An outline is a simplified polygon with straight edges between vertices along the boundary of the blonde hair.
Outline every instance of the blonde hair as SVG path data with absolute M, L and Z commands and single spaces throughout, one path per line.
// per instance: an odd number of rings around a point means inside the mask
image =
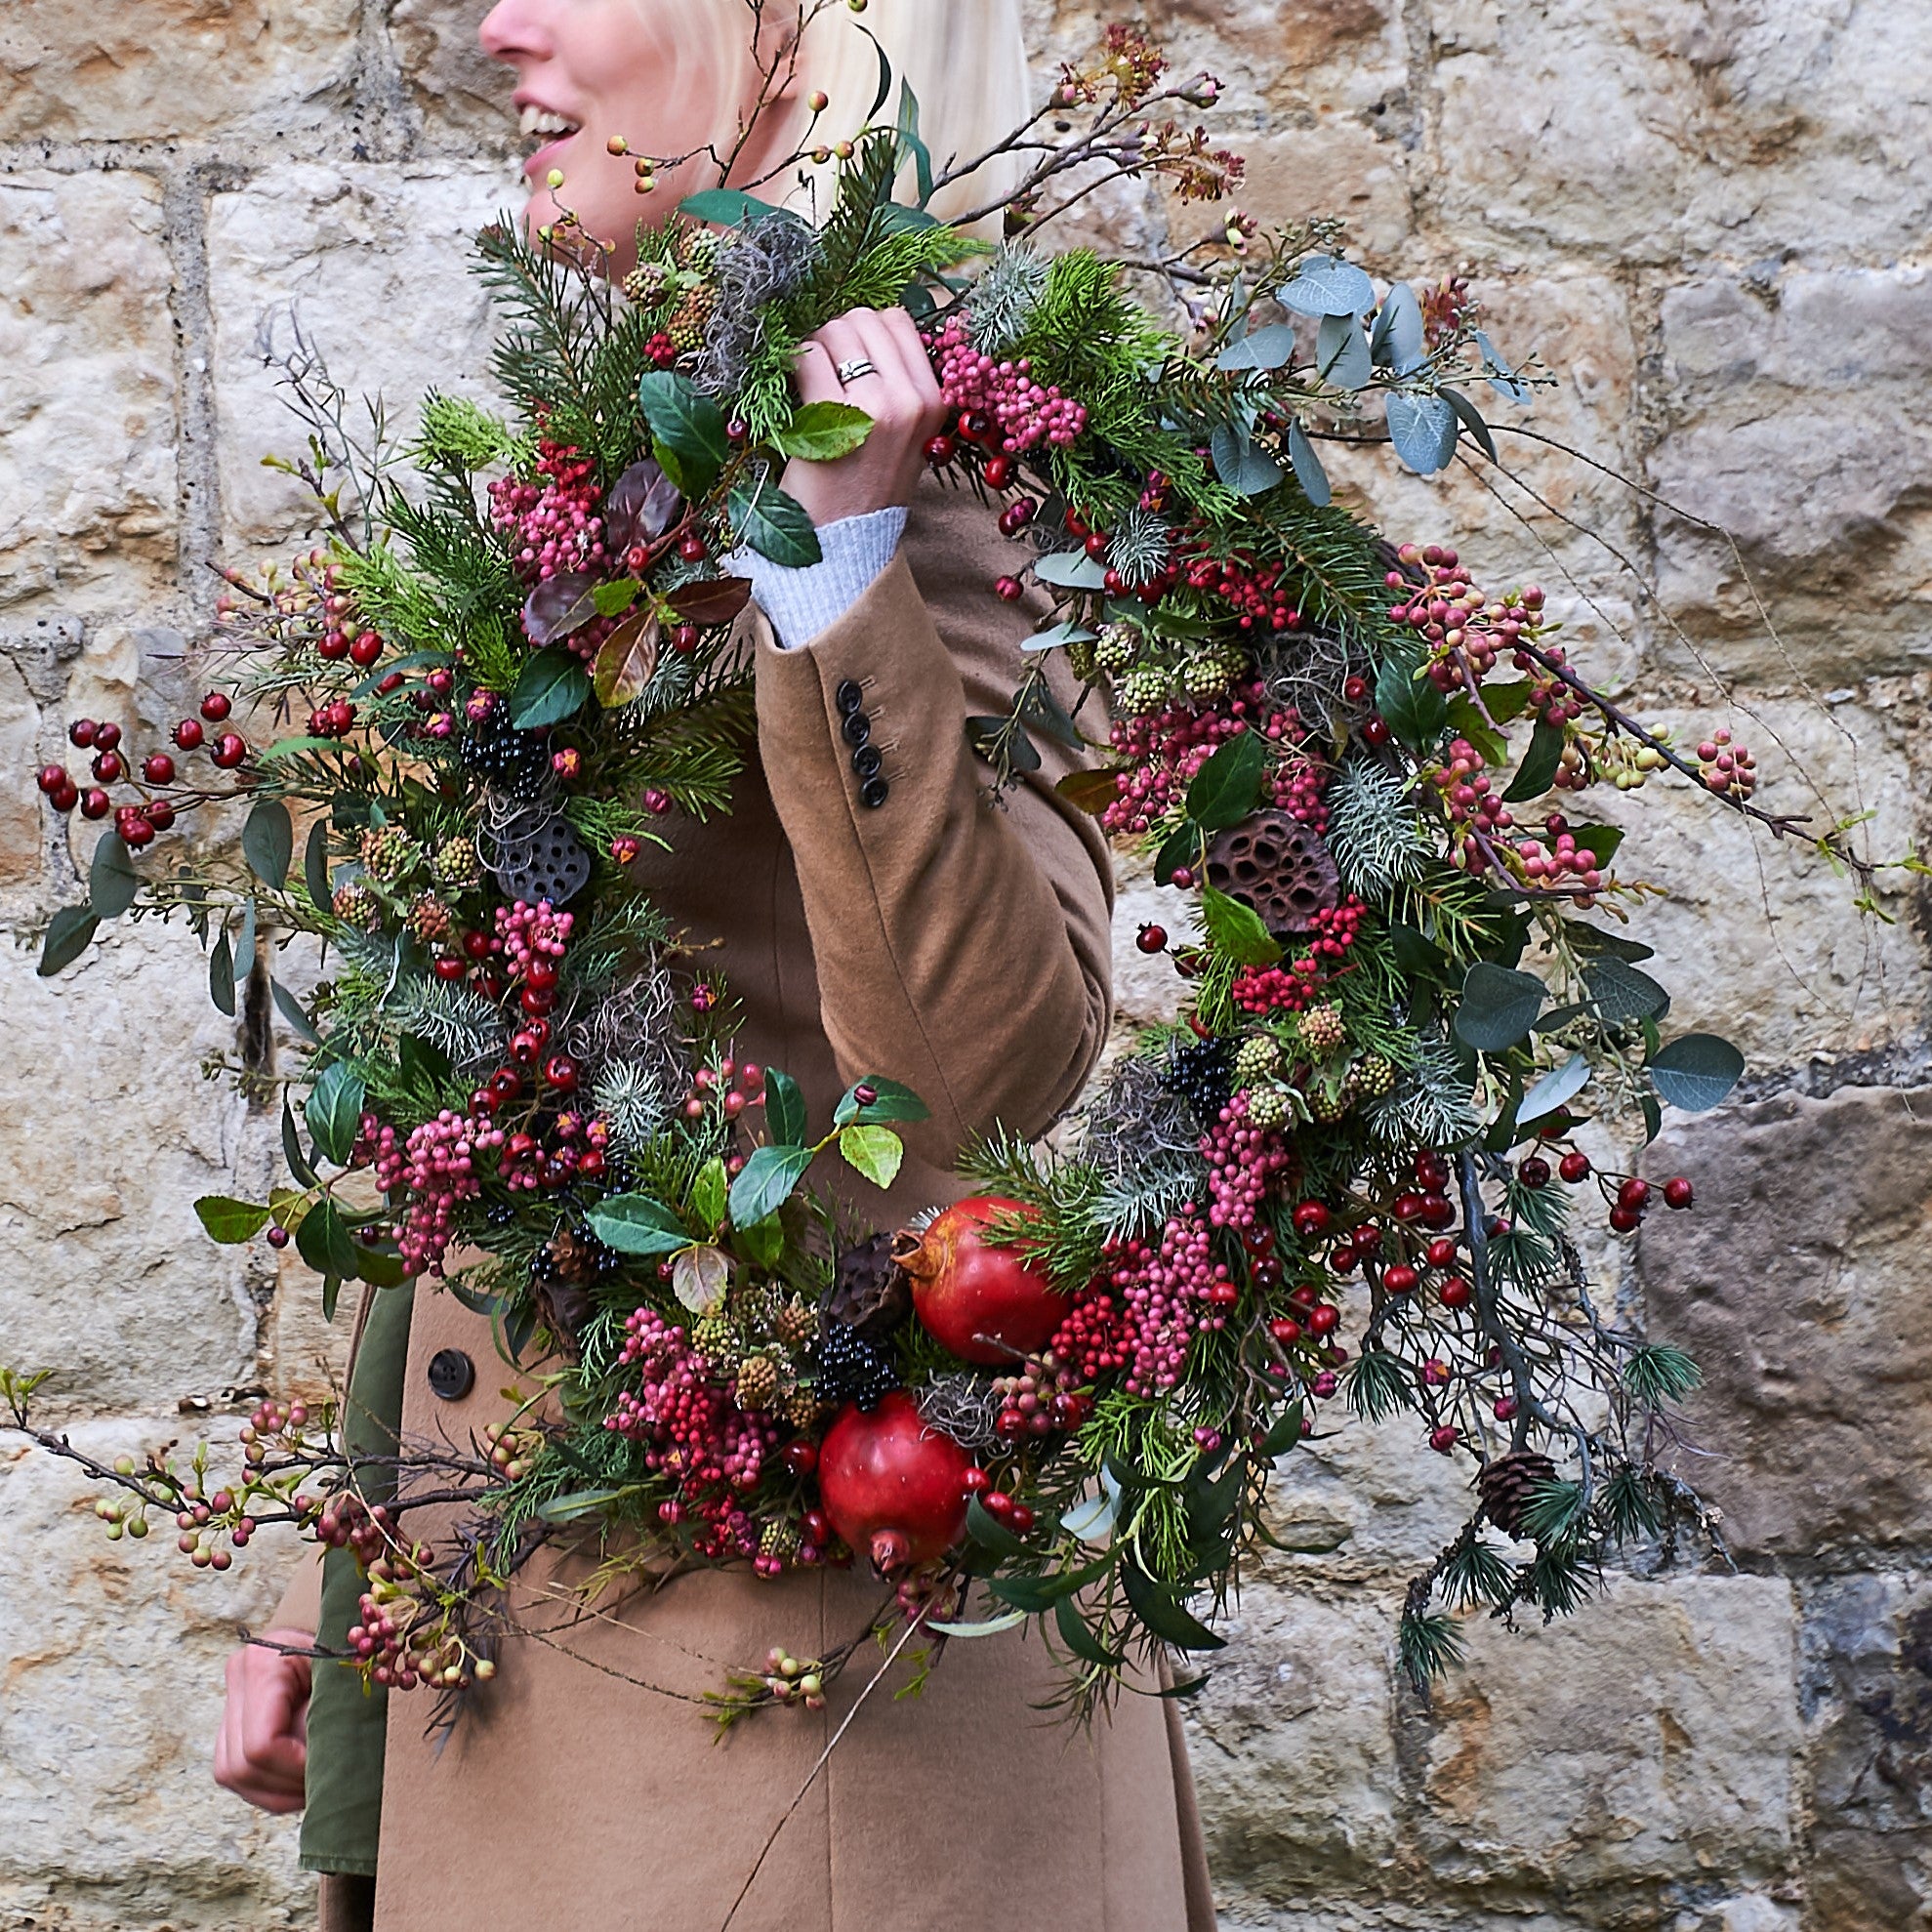
M 809 22 L 798 61 L 799 94 L 825 91 L 830 103 L 816 125 L 827 144 L 857 134 L 878 90 L 880 49 L 892 65 L 892 88 L 878 116 L 888 124 L 896 113 L 901 81 L 910 85 L 920 108 L 920 133 L 938 175 L 957 162 L 974 160 L 1026 119 L 1033 103 L 1018 0 L 869 0 L 861 20 L 843 6 L 824 7 Z M 675 64 L 678 77 L 699 68 L 720 81 L 748 73 L 751 15 L 741 0 L 704 0 L 679 11 Z M 942 219 L 1004 201 L 1020 171 L 1012 156 L 1003 156 L 967 178 L 939 190 L 930 207 Z M 824 210 L 831 185 L 830 172 L 806 164 L 806 184 L 775 179 L 760 193 L 808 213 Z M 792 9 L 775 9 L 766 36 L 791 28 Z M 778 42 L 768 37 L 764 49 L 767 60 Z

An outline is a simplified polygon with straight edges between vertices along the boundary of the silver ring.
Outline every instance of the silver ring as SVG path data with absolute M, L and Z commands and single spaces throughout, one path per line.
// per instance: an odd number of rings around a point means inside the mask
M 836 375 L 843 387 L 862 376 L 876 373 L 876 365 L 866 356 L 857 356 L 836 364 Z

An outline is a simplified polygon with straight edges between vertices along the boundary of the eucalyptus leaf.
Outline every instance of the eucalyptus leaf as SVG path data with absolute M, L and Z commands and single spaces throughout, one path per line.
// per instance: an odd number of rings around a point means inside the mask
M 1289 426 L 1288 449 L 1295 475 L 1307 500 L 1316 509 L 1326 508 L 1332 500 L 1332 488 L 1325 470 L 1312 444 L 1297 421 Z
M 305 885 L 316 912 L 328 915 L 332 908 L 332 894 L 328 859 L 328 822 L 319 817 L 311 826 L 305 846 L 304 864 Z
M 1294 355 L 1295 344 L 1295 331 L 1291 325 L 1277 324 L 1263 327 L 1228 344 L 1216 356 L 1215 367 L 1223 371 L 1254 371 L 1277 369 L 1289 363 Z
M 53 914 L 36 969 L 37 976 L 54 977 L 81 956 L 94 939 L 100 925 L 99 917 L 89 905 L 63 907 Z
M 1094 631 L 1068 622 L 1062 622 L 1023 639 L 1019 648 L 1024 652 L 1037 652 L 1093 640 L 1097 635 Z
M 1491 430 L 1471 400 L 1463 393 L 1452 388 L 1444 387 L 1438 392 L 1448 402 L 1458 419 L 1493 464 L 1500 461 Z
M 1746 1062 L 1735 1045 L 1710 1034 L 1689 1034 L 1667 1044 L 1650 1060 L 1649 1070 L 1658 1092 L 1665 1102 L 1686 1112 L 1704 1112 L 1721 1103 L 1743 1076 Z
M 1384 299 L 1370 338 L 1371 356 L 1377 366 L 1391 367 L 1397 375 L 1408 375 L 1424 360 L 1425 334 L 1422 314 L 1412 288 L 1405 282 L 1395 282 Z
M 1083 549 L 1049 553 L 1036 558 L 1033 566 L 1035 575 L 1041 582 L 1060 588 L 1083 590 L 1098 590 L 1104 587 L 1104 566 Z
M 1273 457 L 1241 427 L 1225 423 L 1215 427 L 1209 441 L 1217 479 L 1237 494 L 1250 497 L 1264 493 L 1281 481 L 1283 473 Z
M 1323 317 L 1317 333 L 1316 369 L 1322 380 L 1342 391 L 1357 391 L 1372 380 L 1374 367 L 1367 337 L 1356 314 L 1333 314 Z
M 1527 1037 L 1546 999 L 1548 990 L 1537 975 L 1502 967 L 1489 961 L 1477 961 L 1467 971 L 1453 1030 L 1468 1046 L 1484 1052 L 1502 1052 Z
M 1574 1054 L 1562 1065 L 1542 1077 L 1526 1092 L 1515 1113 L 1518 1126 L 1543 1118 L 1564 1105 L 1587 1085 L 1590 1070 L 1586 1056 L 1580 1052 Z
M 297 1035 L 310 1046 L 321 1046 L 321 1037 L 312 1020 L 298 999 L 278 981 L 270 979 L 270 990 L 274 1003 L 286 1022 Z
M 1533 399 L 1534 391 L 1531 386 L 1520 379 L 1499 353 L 1485 332 L 1478 330 L 1473 333 L 1473 341 L 1483 359 L 1486 379 L 1497 392 L 1515 402 L 1526 403 Z
M 1386 397 L 1385 412 L 1391 444 L 1400 460 L 1418 474 L 1430 475 L 1446 468 L 1455 454 L 1459 422 L 1454 408 L 1438 394 L 1392 391 Z
M 284 1089 L 281 1125 L 281 1135 L 285 1161 L 294 1179 L 304 1187 L 314 1187 L 319 1179 L 310 1162 L 303 1150 L 287 1091 Z
M 112 920 L 124 914 L 133 904 L 138 895 L 141 882 L 128 849 L 119 833 L 110 829 L 102 836 L 94 849 L 89 874 L 89 907 L 100 920 Z
M 1094 1634 L 1072 1598 L 1059 1598 L 1053 1605 L 1056 1628 L 1061 1640 L 1072 1654 L 1086 1663 L 1108 1668 L 1117 1667 L 1123 1661 L 1119 1655 L 1108 1650 Z
M 209 989 L 211 1001 L 225 1016 L 233 1017 L 236 1010 L 236 998 L 234 961 L 229 939 L 225 927 L 218 935 L 210 955 L 209 971 Z
M 1359 316 L 1375 305 L 1374 284 L 1363 270 L 1330 254 L 1307 257 L 1292 280 L 1274 293 L 1282 306 L 1310 316 L 1347 315 Z
M 1667 1011 L 1670 1002 L 1668 992 L 1662 984 L 1635 966 L 1611 957 L 1585 963 L 1582 975 L 1594 1005 L 1606 1022 L 1660 1018 Z
M 1028 1621 L 1029 1611 L 1018 1608 L 1011 1608 L 983 1622 L 967 1623 L 928 1620 L 925 1625 L 926 1629 L 949 1637 L 971 1638 L 993 1635 L 1014 1628 Z

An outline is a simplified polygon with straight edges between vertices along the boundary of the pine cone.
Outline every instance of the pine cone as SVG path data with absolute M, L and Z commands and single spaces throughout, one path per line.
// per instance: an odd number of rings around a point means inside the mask
M 1486 1511 L 1493 1523 L 1506 1534 L 1515 1537 L 1523 1508 L 1535 1488 L 1555 1478 L 1555 1465 L 1549 1458 L 1539 1452 L 1526 1450 L 1509 1453 L 1488 1463 L 1480 1472 L 1476 1483 Z
M 870 1340 L 882 1340 L 905 1320 L 912 1308 L 911 1284 L 903 1269 L 890 1257 L 891 1236 L 883 1232 L 844 1250 L 838 1257 L 835 1283 L 821 1305 L 826 1322 L 853 1330 Z
M 589 1283 L 598 1271 L 598 1257 L 591 1243 L 575 1231 L 566 1229 L 558 1233 L 549 1244 L 545 1252 L 557 1279 L 579 1287 Z

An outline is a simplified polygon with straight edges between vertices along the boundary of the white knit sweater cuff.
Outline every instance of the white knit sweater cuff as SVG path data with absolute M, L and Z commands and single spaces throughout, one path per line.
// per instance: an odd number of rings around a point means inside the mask
M 909 513 L 902 506 L 835 520 L 817 529 L 822 555 L 820 561 L 804 566 L 783 566 L 748 548 L 737 549 L 725 560 L 729 567 L 752 580 L 755 598 L 770 620 L 781 648 L 791 650 L 803 647 L 845 613 L 889 563 L 901 539 Z

